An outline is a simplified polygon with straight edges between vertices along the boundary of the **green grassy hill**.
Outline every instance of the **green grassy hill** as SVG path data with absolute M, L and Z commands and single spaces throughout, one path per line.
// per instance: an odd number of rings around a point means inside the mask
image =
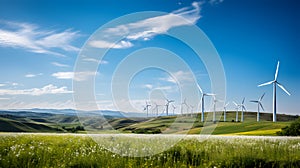
M 54 132 L 56 129 L 50 126 L 45 125 L 47 124 L 42 124 L 32 120 L 20 118 L 15 119 L 17 118 L 12 119 L 3 117 L 0 117 L 0 131 L 3 132 Z
M 235 122 L 235 112 L 227 112 L 227 120 L 228 121 L 224 122 L 222 113 L 217 113 L 217 118 L 219 122 L 215 123 L 208 119 L 208 127 L 216 127 L 212 134 L 219 135 L 276 135 L 276 132 L 282 130 L 280 129 L 288 125 L 297 118 L 296 116 L 288 115 L 281 114 L 277 115 L 278 122 L 274 123 L 272 121 L 272 114 L 262 113 L 260 118 L 260 122 L 256 122 L 256 113 L 250 112 L 244 112 L 244 122 Z M 118 119 L 116 119 L 110 123 L 113 127 L 123 132 L 130 133 L 150 133 L 169 132 L 181 134 L 181 133 L 196 134 L 200 134 L 203 128 L 203 123 L 200 122 L 200 115 L 198 114 L 195 120 L 188 116 L 181 116 L 177 117 L 173 116 L 166 116 L 154 118 L 149 118 L 148 120 L 132 123 L 134 124 L 129 123 L 120 125 L 117 124 Z M 206 113 L 205 117 L 211 118 L 211 113 Z M 173 128 L 170 131 L 170 126 Z M 239 114 L 239 120 L 240 118 L 240 112 Z M 193 126 L 190 129 L 189 126 Z
M 169 133 L 186 134 L 184 133 L 193 134 L 199 134 L 204 131 L 202 122 L 200 122 L 201 114 L 193 114 L 197 117 L 190 117 L 190 115 L 182 116 L 166 116 L 143 118 L 113 118 L 105 120 L 100 118 L 91 117 L 81 118 L 81 124 L 77 116 L 73 116 L 58 114 L 45 115 L 43 114 L 32 114 L 25 116 L 16 116 L 8 114 L 2 114 L 0 117 L 0 132 L 76 132 L 75 128 L 82 125 L 86 130 L 93 132 L 108 133 L 113 129 L 117 130 L 124 133 L 141 133 L 146 134 Z M 212 113 L 205 113 L 205 118 L 207 118 L 205 129 L 210 128 L 214 128 L 212 134 L 219 135 L 276 135 L 276 132 L 287 126 L 298 117 L 297 116 L 278 114 L 277 116 L 278 122 L 274 123 L 272 121 L 272 114 L 268 113 L 261 113 L 261 121 L 256 123 L 256 113 L 252 112 L 244 112 L 244 122 L 235 122 L 235 117 L 236 113 L 231 111 L 232 112 L 227 112 L 227 121 L 223 122 L 223 113 L 216 113 L 217 123 L 213 123 L 211 119 L 212 117 Z M 239 120 L 240 118 L 240 112 L 239 114 Z

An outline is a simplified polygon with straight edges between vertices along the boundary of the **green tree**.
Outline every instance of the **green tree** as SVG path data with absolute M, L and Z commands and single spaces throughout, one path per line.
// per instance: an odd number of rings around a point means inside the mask
M 282 131 L 277 132 L 277 135 L 286 136 L 300 136 L 300 118 L 299 118 L 296 120 L 289 126 L 282 128 Z

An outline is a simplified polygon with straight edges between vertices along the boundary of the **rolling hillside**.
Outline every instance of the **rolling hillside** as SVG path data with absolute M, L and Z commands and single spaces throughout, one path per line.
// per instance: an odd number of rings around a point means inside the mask
M 142 117 L 139 118 L 135 117 L 130 118 L 106 116 L 105 121 L 103 117 L 87 116 L 81 117 L 79 122 L 78 117 L 73 113 L 70 112 L 65 115 L 60 113 L 51 113 L 24 111 L 15 112 L 3 111 L 0 114 L 0 132 L 77 132 L 79 127 L 82 134 L 84 129 L 90 132 L 101 133 L 107 133 L 107 131 L 116 130 L 125 133 L 153 134 L 160 133 L 172 133 L 183 134 L 181 133 L 197 134 L 201 133 L 204 124 L 199 121 L 201 115 L 197 113 L 197 117 L 191 118 L 190 115 L 182 116 L 164 116 L 144 118 Z M 266 113 L 261 113 L 261 122 L 256 122 L 256 113 L 252 112 L 245 112 L 245 122 L 235 122 L 235 112 L 227 112 L 227 122 L 223 121 L 222 113 L 217 113 L 218 122 L 214 124 L 213 122 L 208 120 L 206 124 L 207 127 L 216 127 L 212 134 L 221 135 L 274 135 L 284 127 L 289 125 L 297 116 L 277 114 L 278 122 L 274 123 L 272 121 L 272 114 Z M 211 118 L 211 113 L 205 113 L 205 117 Z

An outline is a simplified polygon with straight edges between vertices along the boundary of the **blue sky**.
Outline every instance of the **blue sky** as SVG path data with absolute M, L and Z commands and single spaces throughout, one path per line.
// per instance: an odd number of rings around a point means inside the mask
M 278 81 L 283 84 L 292 96 L 286 95 L 282 90 L 278 89 L 278 111 L 282 113 L 299 114 L 299 107 L 300 93 L 299 89 L 300 83 L 300 64 L 299 16 L 300 3 L 293 0 L 262 0 L 244 1 L 232 0 L 194 1 L 165 0 L 137 1 L 112 0 L 108 1 L 26 1 L 2 0 L 0 4 L 0 109 L 49 108 L 74 108 L 72 93 L 72 82 L 74 66 L 80 49 L 94 32 L 101 26 L 114 19 L 130 13 L 146 11 L 160 11 L 168 13 L 177 11 L 180 15 L 182 11 L 189 12 L 189 19 L 204 32 L 213 44 L 218 52 L 224 67 L 226 78 L 226 101 L 241 101 L 245 96 L 247 110 L 256 111 L 256 105 L 248 102 L 267 92 L 262 103 L 269 113 L 272 109 L 272 86 L 258 88 L 257 85 L 273 79 L 277 62 L 280 61 Z M 111 101 L 110 85 L 113 73 L 120 61 L 135 50 L 147 47 L 158 47 L 166 49 L 180 56 L 190 66 L 203 90 L 210 92 L 210 80 L 203 62 L 185 45 L 179 41 L 167 36 L 162 32 L 158 32 L 157 35 L 151 35 L 146 39 L 136 39 L 110 50 L 101 63 L 99 72 L 96 76 L 95 91 L 97 101 L 101 109 L 116 109 Z M 151 97 L 162 97 L 162 92 L 167 97 L 175 100 L 176 110 L 178 114 L 181 101 L 176 85 L 168 73 L 154 69 L 150 69 L 138 73 L 129 85 L 130 96 L 135 107 L 142 110 L 145 100 Z M 177 71 L 176 76 L 183 80 L 189 81 L 187 71 Z M 227 109 L 234 109 L 232 102 Z M 90 59 L 88 61 L 92 64 L 96 60 Z M 188 99 L 191 105 L 197 103 Z M 157 103 L 164 104 L 163 99 Z M 169 32 L 175 26 L 170 26 Z M 210 102 L 206 102 L 209 109 Z

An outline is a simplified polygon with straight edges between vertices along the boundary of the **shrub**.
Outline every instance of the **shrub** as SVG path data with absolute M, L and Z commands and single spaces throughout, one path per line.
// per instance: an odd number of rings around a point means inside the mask
M 300 136 L 300 118 L 299 118 L 296 120 L 289 126 L 282 128 L 282 131 L 277 132 L 277 135 L 286 136 Z

